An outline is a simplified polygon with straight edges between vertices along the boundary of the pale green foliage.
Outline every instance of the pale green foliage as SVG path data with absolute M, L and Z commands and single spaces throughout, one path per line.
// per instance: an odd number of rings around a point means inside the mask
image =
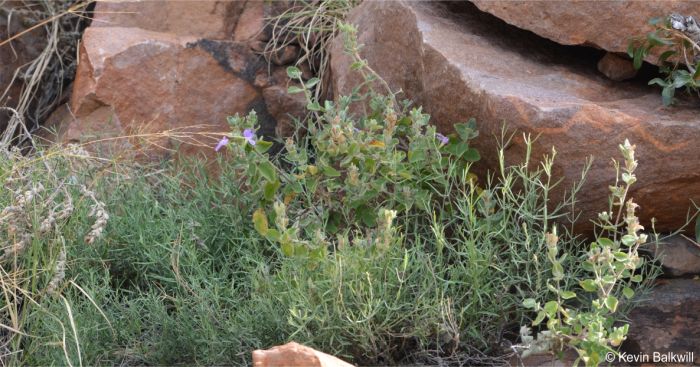
M 630 188 L 636 181 L 635 170 L 638 164 L 634 157 L 635 147 L 626 141 L 619 147 L 625 161 L 620 174 L 620 165 L 616 163 L 618 182 L 611 188 L 611 201 L 610 210 L 599 214 L 597 239 L 591 243 L 582 266 L 584 270 L 590 274 L 579 281 L 580 290 L 560 286 L 564 276 L 561 263 L 568 254 L 560 252 L 556 227 L 546 235 L 547 257 L 552 264 L 552 278 L 547 282 L 553 298 L 543 304 L 531 298 L 525 299 L 522 306 L 536 310 L 537 316 L 532 324 L 536 326 L 545 320 L 548 333 L 540 335 L 539 339 L 546 339 L 553 350 L 560 351 L 565 347 L 572 347 L 578 352 L 579 358 L 587 366 L 596 366 L 603 362 L 606 353 L 615 351 L 625 339 L 630 325 L 619 323 L 619 306 L 621 302 L 631 301 L 635 294 L 634 290 L 649 272 L 641 268 L 645 260 L 639 256 L 639 247 L 647 242 L 647 235 L 641 233 L 643 228 L 635 214 L 636 204 L 626 197 Z M 580 297 L 579 303 L 572 304 L 569 300 L 575 300 Z M 594 296 L 588 297 L 587 292 Z
M 77 242 L 84 246 L 96 243 L 101 238 L 109 217 L 102 202 L 98 200 L 89 185 L 93 182 L 89 176 L 97 168 L 90 156 L 80 146 L 70 145 L 65 148 L 55 148 L 45 151 L 38 151 L 34 156 L 24 157 L 17 148 L 0 149 L 0 181 L 4 188 L 0 193 L 0 241 L 2 248 L 0 255 L 0 294 L 0 322 L 5 330 L 0 351 L 0 363 L 4 365 L 24 365 L 29 355 L 25 352 L 27 344 L 42 339 L 55 344 L 64 353 L 60 358 L 61 363 L 78 364 L 81 355 L 71 352 L 80 348 L 80 341 L 74 327 L 75 320 L 71 315 L 71 307 L 62 294 L 69 289 L 78 292 L 79 286 L 66 277 L 68 244 Z M 42 317 L 45 323 L 64 330 L 61 335 L 32 329 L 32 317 Z M 60 306 L 53 313 L 47 312 L 44 306 L 50 303 L 56 303 Z
M 241 171 L 241 176 L 260 199 L 261 208 L 252 215 L 257 230 L 269 240 L 279 244 L 286 255 L 303 255 L 319 259 L 326 256 L 328 248 L 352 243 L 372 246 L 387 247 L 389 240 L 382 213 L 398 213 L 399 217 L 419 213 L 428 219 L 434 211 L 453 210 L 451 200 L 455 177 L 466 174 L 470 163 L 479 160 L 479 153 L 469 146 L 469 141 L 477 136 L 475 120 L 455 125 L 457 133 L 447 137 L 437 133 L 434 126 L 429 125 L 429 116 L 417 108 L 397 107 L 394 94 L 382 95 L 371 90 L 363 96 L 358 93 L 321 104 L 313 95 L 312 90 L 319 79 L 303 80 L 299 68 L 289 67 L 289 78 L 297 79 L 302 87 L 290 86 L 290 93 L 305 93 L 308 102 L 307 107 L 318 118 L 309 120 L 297 130 L 306 134 L 285 140 L 285 154 L 277 159 L 265 154 L 270 144 L 262 140 L 255 144 L 237 137 L 255 128 L 257 118 L 253 113 L 244 118 L 229 117 L 234 143 L 228 146 L 234 158 L 233 165 Z M 366 116 L 354 117 L 350 108 L 357 101 L 367 103 L 371 110 Z M 368 82 L 376 79 L 363 61 L 358 59 L 365 66 L 358 69 Z M 357 45 L 348 40 L 348 54 L 358 58 Z M 341 26 L 354 36 L 352 26 Z
M 254 136 L 257 116 L 231 117 L 227 159 L 218 160 L 218 177 L 212 177 L 200 163 L 184 160 L 159 170 L 137 167 L 116 173 L 114 167 L 57 169 L 55 177 L 37 169 L 34 176 L 55 203 L 71 198 L 77 209 L 69 221 L 56 221 L 55 241 L 34 240 L 29 251 L 14 257 L 18 273 L 31 270 L 30 277 L 15 277 L 31 286 L 21 297 L 10 298 L 3 318 L 22 322 L 10 325 L 23 333 L 11 333 L 10 362 L 19 365 L 81 364 L 86 365 L 191 365 L 250 364 L 250 351 L 293 340 L 360 364 L 491 365 L 508 361 L 518 326 L 530 320 L 532 311 L 522 307 L 522 299 L 553 314 L 590 314 L 588 303 L 564 303 L 586 298 L 579 288 L 589 278 L 581 273 L 595 268 L 605 277 L 619 273 L 616 249 L 611 263 L 583 263 L 612 244 L 598 240 L 599 252 L 588 252 L 567 224 L 578 185 L 558 204 L 549 198 L 559 179 L 553 176 L 554 153 L 537 163 L 530 157 L 531 138 L 524 137 L 528 151 L 520 164 L 506 165 L 504 136 L 497 171 L 477 182 L 469 167 L 480 157 L 468 143 L 477 135 L 474 121 L 455 125 L 455 133 L 446 138 L 437 133 L 424 112 L 397 103 L 394 94 L 360 93 L 321 105 L 311 94 L 318 80 L 301 81 L 299 69 L 289 68 L 290 76 L 299 80 L 306 95 L 315 120 L 301 122 L 298 134 L 285 142 L 283 155 L 269 155 L 272 144 Z M 600 310 L 620 309 L 610 296 L 620 299 L 628 292 L 616 282 L 614 288 L 599 288 L 606 300 Z M 359 58 L 353 66 L 365 74 L 366 87 L 385 84 Z M 38 205 L 29 220 L 66 206 Z M 369 112 L 355 117 L 351 104 L 365 102 Z M 29 175 L 19 184 L 6 181 L 6 187 L 27 191 Z M 17 164 L 1 160 L 3 172 L 14 172 Z M 3 192 L 2 204 L 16 206 L 10 192 Z M 629 237 L 600 236 L 618 243 L 629 242 Z M 39 231 L 42 221 L 35 221 L 24 229 Z M 349 42 L 348 51 L 357 58 L 357 43 Z M 72 188 L 68 196 L 59 193 L 62 184 Z M 633 169 L 622 179 L 631 185 Z M 559 222 L 558 233 L 547 234 Z M 638 228 L 630 219 L 625 228 Z M 637 293 L 638 283 L 627 285 Z
M 662 100 L 664 105 L 671 105 L 674 101 L 674 96 L 677 89 L 683 88 L 689 93 L 694 93 L 700 96 L 700 46 L 697 39 L 691 39 L 681 31 L 674 28 L 672 24 L 674 15 L 663 19 L 655 18 L 649 22 L 657 28 L 648 34 L 645 39 L 630 42 L 628 49 L 628 55 L 633 59 L 635 69 L 640 68 L 644 59 L 651 51 L 655 49 L 661 52 L 658 60 L 659 70 L 665 76 L 661 78 L 655 78 L 649 81 L 649 85 L 657 85 L 662 87 Z

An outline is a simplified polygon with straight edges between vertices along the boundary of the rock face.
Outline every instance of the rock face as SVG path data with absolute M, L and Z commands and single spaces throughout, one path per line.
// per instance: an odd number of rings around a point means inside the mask
M 500 136 L 504 122 L 511 131 L 517 132 L 506 149 L 508 163 L 519 162 L 526 156 L 522 133 L 539 136 L 532 146 L 532 158 L 540 158 L 556 146 L 557 152 L 553 175 L 565 178 L 559 186 L 559 196 L 580 179 L 586 156 L 594 156 L 594 161 L 578 199 L 577 210 L 584 211 L 580 223 L 585 224 L 599 212 L 607 208 L 608 186 L 614 182 L 614 169 L 610 163 L 610 158 L 621 159 L 618 147 L 626 138 L 637 145 L 638 181 L 631 195 L 641 206 L 641 217 L 645 225 L 655 216 L 657 230 L 675 229 L 684 223 L 691 199 L 700 203 L 700 116 L 697 105 L 662 106 L 659 91 L 641 82 L 613 83 L 598 72 L 595 67 L 601 55 L 591 55 L 590 49 L 562 46 L 510 26 L 467 3 L 448 3 L 386 2 L 364 2 L 350 14 L 349 21 L 359 27 L 359 43 L 364 45 L 361 53 L 375 71 L 385 79 L 394 90 L 402 89 L 406 96 L 433 116 L 431 121 L 443 133 L 452 133 L 454 124 L 475 116 L 481 134 L 474 144 L 482 155 L 482 167 L 497 167 L 496 136 Z M 358 75 L 349 70 L 349 59 L 342 51 L 342 39 L 337 38 L 333 46 L 331 64 L 335 95 L 348 94 L 358 80 Z
M 252 354 L 254 367 L 347 367 L 351 367 L 352 365 L 337 358 L 291 341 L 284 345 L 274 347 L 267 350 L 255 350 Z
M 630 321 L 630 332 L 627 340 L 623 345 L 623 349 L 631 354 L 638 354 L 642 352 L 652 358 L 652 353 L 657 352 L 663 355 L 671 352 L 680 357 L 685 356 L 690 359 L 674 363 L 676 365 L 700 364 L 700 330 L 697 326 L 700 321 L 700 281 L 691 279 L 662 280 L 649 296 L 652 301 L 643 304 L 633 310 L 629 317 Z M 653 359 L 647 362 L 654 363 Z
M 597 65 L 598 70 L 611 80 L 620 81 L 631 79 L 637 75 L 637 70 L 634 68 L 633 63 L 629 58 L 608 52 L 600 60 Z
M 687 276 L 700 274 L 700 245 L 688 238 L 677 235 L 670 238 L 663 240 L 659 245 L 654 248 L 654 252 L 659 258 L 666 276 Z
M 593 46 L 607 51 L 625 53 L 630 40 L 637 37 L 644 37 L 654 28 L 649 25 L 649 20 L 656 17 L 664 17 L 673 13 L 700 16 L 700 3 L 693 1 L 658 1 L 654 0 L 636 1 L 595 1 L 591 0 L 575 1 L 517 1 L 495 0 L 470 0 L 481 10 L 492 14 L 512 25 L 528 30 L 563 45 L 584 45 Z M 646 59 L 652 63 L 656 62 L 656 56 L 652 55 Z
M 17 79 L 12 83 L 15 71 L 19 68 L 35 59 L 39 55 L 46 45 L 43 29 L 35 29 L 0 47 L 0 107 L 7 107 L 16 108 L 22 87 L 22 79 Z M 19 0 L 0 3 L 0 42 L 4 41 L 27 30 L 29 26 L 26 14 L 20 11 L 23 4 Z M 5 111 L 0 111 L 0 133 L 5 130 L 6 125 L 10 117 Z
M 98 2 L 95 12 L 98 16 L 84 34 L 80 51 L 80 61 L 71 101 L 71 109 L 75 117 L 66 127 L 61 127 L 62 141 L 87 140 L 109 136 L 142 136 L 110 147 L 119 150 L 144 150 L 155 157 L 162 158 L 167 149 L 175 148 L 186 154 L 204 151 L 210 153 L 217 140 L 229 130 L 225 117 L 255 110 L 259 118 L 262 135 L 273 136 L 276 130 L 285 132 L 291 130 L 279 123 L 291 123 L 288 114 L 303 110 L 304 102 L 286 94 L 288 79 L 274 78 L 285 65 L 268 67 L 268 63 L 250 46 L 266 39 L 264 27 L 265 4 L 261 1 L 153 1 L 143 2 L 119 1 L 115 2 Z M 289 57 L 287 64 L 296 61 Z

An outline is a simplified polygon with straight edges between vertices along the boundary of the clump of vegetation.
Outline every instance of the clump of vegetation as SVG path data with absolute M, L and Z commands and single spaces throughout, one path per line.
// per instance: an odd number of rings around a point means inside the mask
M 575 291 L 562 288 L 561 283 L 565 276 L 562 265 L 569 253 L 559 251 L 556 227 L 546 235 L 547 257 L 552 264 L 552 279 L 548 282 L 554 298 L 543 305 L 530 297 L 523 302 L 524 306 L 537 311 L 537 317 L 532 323 L 534 327 L 546 320 L 547 331 L 540 333 L 536 342 L 525 328 L 523 333 L 527 340 L 538 348 L 552 349 L 559 352 L 565 347 L 575 348 L 579 356 L 576 363 L 583 362 L 587 366 L 598 366 L 607 353 L 614 353 L 625 339 L 629 329 L 629 324 L 620 323 L 619 310 L 620 300 L 631 301 L 635 294 L 635 284 L 655 278 L 658 268 L 651 266 L 643 268 L 644 260 L 639 254 L 639 247 L 647 242 L 648 236 L 639 232 L 644 229 L 635 214 L 638 204 L 627 198 L 630 188 L 636 181 L 635 171 L 638 164 L 634 157 L 635 146 L 626 141 L 619 147 L 625 161 L 620 174 L 620 166 L 616 163 L 618 182 L 611 187 L 610 210 L 600 213 L 597 227 L 600 231 L 592 243 L 581 266 L 592 277 L 583 277 Z M 586 292 L 595 294 L 591 298 Z
M 19 148 L 0 149 L 0 180 L 5 188 L 0 194 L 0 242 L 3 251 L 0 255 L 0 286 L 3 296 L 0 301 L 0 323 L 4 328 L 0 358 L 3 365 L 23 365 L 27 354 L 21 352 L 35 341 L 47 337 L 64 353 L 68 364 L 80 360 L 80 345 L 77 332 L 76 320 L 72 314 L 72 306 L 64 294 L 74 291 L 92 302 L 89 295 L 70 278 L 66 278 L 69 248 L 77 243 L 88 245 L 95 243 L 102 235 L 108 222 L 109 216 L 104 203 L 97 199 L 89 177 L 94 167 L 88 154 L 80 146 L 70 145 L 66 148 L 39 152 L 34 156 L 27 157 L 21 154 Z M 36 333 L 32 319 L 41 318 L 45 324 L 51 324 L 60 329 L 61 333 Z M 58 307 L 52 312 L 47 311 L 47 304 L 54 304 Z M 69 351 L 74 349 L 78 351 L 77 355 L 69 357 Z
M 312 92 L 315 100 L 322 100 L 327 97 L 330 65 L 330 45 L 335 36 L 340 32 L 340 26 L 349 12 L 361 2 L 361 0 L 327 0 L 313 1 L 302 0 L 294 1 L 281 13 L 267 19 L 271 40 L 266 44 L 263 54 L 269 60 L 273 59 L 287 47 L 291 46 L 300 48 L 300 55 L 294 65 L 307 69 L 322 82 L 313 86 Z
M 289 310 L 292 335 L 301 334 L 326 350 L 370 364 L 404 362 L 423 353 L 422 357 L 477 362 L 469 351 L 477 350 L 497 356 L 504 351 L 492 337 L 504 338 L 505 327 L 526 316 L 508 296 L 531 294 L 527 304 L 534 307 L 553 289 L 570 298 L 576 286 L 593 282 L 580 272 L 588 269 L 590 254 L 578 253 L 582 246 L 569 232 L 561 235 L 565 255 L 558 257 L 560 237 L 546 231 L 556 220 L 562 218 L 573 197 L 551 211 L 548 196 L 553 187 L 551 172 L 554 157 L 544 157 L 541 170 L 530 170 L 528 156 L 523 166 L 505 168 L 501 151 L 501 175 L 482 189 L 468 170 L 479 155 L 467 143 L 476 136 L 474 122 L 456 125 L 457 134 L 446 138 L 428 126 L 428 116 L 415 109 L 408 113 L 394 107 L 395 95 L 382 96 L 370 88 L 376 76 L 360 57 L 355 43 L 347 42 L 348 53 L 355 57 L 354 68 L 364 70 L 370 93 L 339 98 L 338 105 L 327 101 L 323 107 L 315 101 L 295 68 L 289 68 L 290 77 L 299 79 L 302 87 L 289 91 L 306 93 L 311 110 L 319 112 L 322 124 L 310 120 L 304 140 L 288 139 L 284 158 L 265 156 L 266 146 L 254 139 L 254 116 L 230 119 L 234 144 L 230 144 L 241 176 L 254 189 L 262 206 L 253 213 L 252 220 L 258 232 L 277 246 L 293 265 L 267 277 L 267 285 L 282 282 L 283 286 L 264 296 L 278 305 L 298 305 Z M 545 279 L 516 276 L 525 257 L 538 273 L 551 271 L 555 276 L 556 286 Z M 355 120 L 350 112 L 350 104 L 365 99 L 371 111 Z M 500 316 L 491 318 L 465 305 L 465 294 L 475 295 L 480 301 L 479 308 Z M 607 347 L 608 340 L 604 338 L 587 343 L 588 349 Z M 450 282 L 450 288 L 423 281 L 431 276 Z M 478 333 L 465 333 L 459 325 L 481 325 Z M 614 231 L 620 217 L 606 221 L 603 228 Z M 616 345 L 625 337 L 621 328 L 614 330 Z M 611 303 L 614 298 L 606 282 L 604 296 Z M 376 294 L 382 294 L 386 300 L 371 307 Z M 623 174 L 626 183 L 633 183 L 633 170 Z M 417 355 L 404 355 L 405 345 L 411 345 Z M 641 266 L 634 247 L 633 253 L 635 269 Z M 635 292 L 627 285 L 624 292 L 630 299 Z M 536 325 L 548 314 L 539 310 Z M 627 189 L 616 193 L 623 202 Z M 442 288 L 439 298 L 427 296 Z M 604 327 L 616 320 L 609 314 Z M 514 218 L 533 218 L 525 224 Z M 555 317 L 551 301 L 546 309 Z M 396 278 L 385 269 L 396 268 Z M 589 321 L 581 311 L 579 322 Z M 352 36 L 352 27 L 342 26 Z M 517 241 L 527 242 L 524 250 Z M 499 270 L 488 269 L 497 263 Z
M 665 106 L 671 105 L 674 101 L 674 96 L 677 89 L 685 89 L 686 93 L 700 95 L 700 28 L 692 16 L 685 17 L 678 14 L 673 14 L 663 19 L 658 17 L 649 22 L 657 28 L 650 32 L 644 40 L 638 40 L 631 42 L 628 48 L 628 54 L 634 61 L 634 67 L 639 70 L 643 61 L 653 49 L 661 53 L 658 58 L 659 70 L 664 76 L 660 78 L 655 78 L 649 81 L 649 85 L 658 85 L 662 88 L 662 101 Z
M 294 340 L 360 364 L 396 364 L 419 363 L 459 365 L 503 364 L 518 349 L 519 327 L 544 318 L 522 305 L 523 298 L 550 311 L 553 294 L 557 296 L 557 311 L 585 316 L 591 309 L 579 287 L 591 281 L 588 270 L 613 271 L 614 287 L 605 289 L 604 303 L 617 312 L 591 315 L 605 318 L 602 328 L 623 315 L 610 299 L 643 289 L 646 282 L 618 285 L 619 248 L 605 249 L 629 238 L 600 234 L 598 250 L 615 258 L 605 263 L 595 262 L 567 221 L 579 184 L 558 204 L 550 197 L 559 180 L 552 174 L 555 152 L 536 161 L 528 152 L 519 165 L 506 166 L 504 147 L 498 148 L 500 166 L 479 181 L 470 169 L 480 156 L 468 143 L 477 136 L 474 121 L 456 125 L 456 133 L 444 137 L 428 124 L 430 116 L 396 101 L 396 95 L 376 93 L 371 87 L 381 81 L 358 56 L 356 43 L 349 42 L 349 52 L 357 58 L 352 66 L 365 75 L 367 92 L 320 103 L 311 91 L 319 80 L 302 81 L 297 68 L 288 69 L 290 76 L 300 80 L 302 87 L 291 92 L 306 93 L 311 119 L 301 122 L 298 134 L 285 142 L 283 154 L 270 156 L 270 143 L 256 137 L 256 115 L 230 118 L 231 131 L 214 148 L 222 153 L 216 176 L 205 170 L 203 162 L 186 161 L 154 168 L 111 164 L 79 166 L 87 157 L 81 150 L 37 151 L 33 157 L 1 157 L 0 176 L 13 191 L 0 196 L 2 206 L 27 208 L 13 233 L 32 233 L 31 246 L 6 247 L 18 286 L 5 289 L 2 314 L 10 339 L 3 361 L 14 365 L 63 363 L 72 365 L 123 364 L 250 364 L 251 351 Z M 33 164 L 35 178 L 13 179 L 27 160 Z M 622 223 L 611 216 L 605 224 L 614 233 Z M 369 112 L 355 115 L 352 104 L 364 104 Z M 606 346 L 608 335 L 590 348 Z M 43 228 L 50 228 L 52 236 L 39 237 Z M 626 227 L 638 234 L 638 225 L 628 222 Z M 563 303 L 563 299 L 581 298 L 581 303 Z M 578 329 L 558 329 L 576 336 Z M 59 214 L 72 206 L 70 217 Z M 604 288 L 610 274 L 601 274 Z

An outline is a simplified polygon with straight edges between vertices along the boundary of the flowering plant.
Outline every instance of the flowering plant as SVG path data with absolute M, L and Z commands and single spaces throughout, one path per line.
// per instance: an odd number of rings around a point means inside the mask
M 616 349 L 625 339 L 629 328 L 629 324 L 616 324 L 618 310 L 622 299 L 631 300 L 635 295 L 633 283 L 641 283 L 645 277 L 639 270 L 645 260 L 638 253 L 639 246 L 647 242 L 647 235 L 640 232 L 644 229 L 634 212 L 638 205 L 627 197 L 630 188 L 636 181 L 635 170 L 638 164 L 634 157 L 635 147 L 626 140 L 619 148 L 625 160 L 622 167 L 614 160 L 618 181 L 611 187 L 610 210 L 599 214 L 596 226 L 603 231 L 597 234 L 597 240 L 592 242 L 582 267 L 593 276 L 579 281 L 580 291 L 563 290 L 560 284 L 564 277 L 562 264 L 565 260 L 566 254 L 559 256 L 557 229 L 546 235 L 547 257 L 552 264 L 552 277 L 548 287 L 555 297 L 543 305 L 531 298 L 525 299 L 523 305 L 536 311 L 538 315 L 532 323 L 535 327 L 546 320 L 547 331 L 541 332 L 537 340 L 530 336 L 527 327 L 521 331 L 524 342 L 531 344 L 530 353 L 545 349 L 562 350 L 564 346 L 572 347 L 578 352 L 579 358 L 576 362 L 582 361 L 587 366 L 598 366 L 607 353 L 616 353 Z M 589 306 L 567 304 L 567 300 L 582 301 Z M 595 294 L 590 298 L 586 293 Z
M 232 143 L 222 140 L 219 145 L 227 145 L 235 156 L 232 163 L 240 166 L 242 174 L 251 190 L 258 193 L 261 206 L 252 214 L 256 229 L 269 240 L 279 243 L 284 254 L 323 257 L 330 245 L 341 246 L 351 243 L 383 248 L 389 245 L 394 219 L 418 211 L 424 212 L 427 223 L 435 210 L 449 210 L 453 185 L 448 178 L 463 174 L 473 178 L 468 172 L 469 165 L 480 158 L 478 152 L 469 146 L 469 141 L 477 136 L 475 121 L 455 125 L 456 133 L 446 136 L 437 132 L 435 127 L 428 124 L 429 116 L 417 108 L 409 109 L 407 103 L 397 107 L 394 94 L 382 95 L 371 91 L 363 96 L 356 94 L 339 98 L 337 103 L 326 101 L 322 104 L 312 98 L 311 88 L 319 82 L 316 78 L 304 81 L 298 68 L 288 67 L 288 76 L 298 81 L 301 87 L 289 87 L 289 93 L 306 93 L 309 111 L 315 112 L 295 137 L 286 139 L 282 156 L 271 156 L 266 153 L 272 143 L 253 139 L 257 119 L 254 111 L 246 117 L 230 117 Z M 360 101 L 369 105 L 371 113 L 358 118 L 351 113 L 353 104 Z

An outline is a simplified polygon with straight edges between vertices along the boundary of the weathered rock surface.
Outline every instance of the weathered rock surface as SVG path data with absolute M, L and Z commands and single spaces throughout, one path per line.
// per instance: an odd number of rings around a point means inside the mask
M 531 31 L 541 36 L 565 45 L 585 45 L 597 47 L 607 51 L 625 53 L 630 40 L 637 37 L 644 37 L 654 28 L 648 23 L 651 18 L 667 16 L 674 12 L 686 15 L 700 16 L 700 3 L 693 1 L 664 0 L 626 1 L 596 1 L 592 0 L 574 1 L 518 1 L 496 0 L 470 0 L 481 10 L 492 14 L 512 25 Z M 656 56 L 652 54 L 646 60 L 655 64 Z
M 627 341 L 623 345 L 623 349 L 631 354 L 638 354 L 642 352 L 652 358 L 653 351 L 664 354 L 671 352 L 678 356 L 692 356 L 692 360 L 682 361 L 674 365 L 700 364 L 700 330 L 697 326 L 700 322 L 700 281 L 691 279 L 673 279 L 660 281 L 656 288 L 648 296 L 649 300 L 633 310 L 630 315 L 630 330 Z
M 20 78 L 12 80 L 17 69 L 37 58 L 46 45 L 43 29 L 39 28 L 27 33 L 0 47 L 0 107 L 9 107 L 13 108 L 17 106 L 22 87 L 22 82 Z M 25 31 L 31 26 L 28 22 L 26 13 L 20 11 L 23 4 L 17 0 L 0 3 L 0 43 Z M 3 132 L 10 117 L 8 113 L 0 110 L 0 132 Z
M 474 144 L 482 155 L 482 167 L 497 167 L 496 136 L 500 136 L 503 123 L 517 133 L 508 146 L 506 154 L 510 163 L 522 161 L 525 151 L 522 133 L 540 137 L 533 144 L 532 157 L 542 157 L 556 147 L 557 155 L 553 172 L 556 177 L 565 177 L 559 188 L 559 195 L 580 178 L 585 158 L 592 155 L 595 159 L 578 199 L 577 209 L 583 211 L 582 224 L 607 208 L 608 186 L 614 182 L 614 169 L 610 163 L 611 158 L 621 159 L 618 147 L 626 138 L 637 145 L 638 181 L 632 195 L 641 206 L 641 217 L 646 225 L 652 216 L 657 218 L 656 230 L 675 229 L 684 223 L 691 199 L 700 202 L 700 118 L 697 105 L 681 105 L 665 109 L 660 102 L 659 91 L 641 82 L 613 82 L 598 73 L 596 65 L 600 55 L 591 55 L 589 49 L 561 46 L 506 24 L 466 3 L 454 4 L 393 2 L 364 2 L 350 14 L 349 21 L 359 26 L 359 43 L 364 45 L 361 53 L 375 71 L 385 79 L 394 90 L 401 89 L 406 97 L 432 115 L 432 121 L 442 133 L 453 132 L 453 124 L 475 117 L 481 134 Z M 342 39 L 336 39 L 332 52 L 332 69 L 335 95 L 348 94 L 359 78 L 349 69 L 349 59 L 342 51 Z
M 116 1 L 97 1 L 92 27 L 111 27 L 138 28 L 149 31 L 167 33 L 178 36 L 185 36 L 192 35 L 203 38 L 212 39 L 228 39 L 232 37 L 234 29 L 245 5 L 246 1 L 209 1 L 189 0 L 167 1 L 144 1 L 120 0 Z
M 211 148 L 228 128 L 226 117 L 237 114 L 245 115 L 253 109 L 258 113 L 262 135 L 273 136 L 276 130 L 286 132 L 292 130 L 287 126 L 281 126 L 280 122 L 288 124 L 293 120 L 287 114 L 302 111 L 306 103 L 286 94 L 288 79 L 274 76 L 280 74 L 277 67 L 268 68 L 268 64 L 250 45 L 259 41 L 263 28 L 264 3 L 260 1 L 237 2 L 221 1 L 141 1 L 98 2 L 96 9 L 98 16 L 84 34 L 80 51 L 80 62 L 71 100 L 71 109 L 75 117 L 68 128 L 62 127 L 61 141 L 86 140 L 112 135 L 140 135 L 142 139 L 130 139 L 129 144 L 111 149 L 136 149 L 147 148 L 161 157 L 165 149 L 176 148 L 186 154 L 203 151 L 211 153 Z M 181 136 L 195 134 L 191 138 Z
M 700 245 L 688 238 L 678 235 L 664 240 L 658 245 L 653 248 L 655 255 L 659 256 L 665 275 L 670 276 L 684 276 L 700 274 Z
M 265 350 L 255 350 L 252 354 L 254 367 L 347 367 L 351 367 L 352 365 L 337 358 L 305 346 L 294 342 L 291 342 L 286 344 Z
M 634 78 L 637 74 L 637 70 L 634 68 L 633 63 L 629 58 L 608 52 L 599 61 L 597 65 L 598 70 L 611 80 L 618 81 L 622 81 Z

